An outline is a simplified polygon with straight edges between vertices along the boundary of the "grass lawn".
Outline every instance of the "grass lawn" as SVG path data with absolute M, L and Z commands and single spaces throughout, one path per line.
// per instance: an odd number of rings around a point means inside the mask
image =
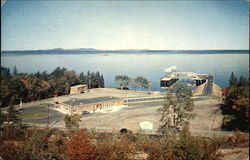
M 23 113 L 23 119 L 27 120 L 30 119 L 34 119 L 43 118 L 48 116 L 48 114 L 43 112 L 30 112 L 26 113 Z
M 228 122 L 230 122 L 230 121 L 235 119 L 234 115 L 227 115 L 227 113 L 224 117 L 224 124 Z

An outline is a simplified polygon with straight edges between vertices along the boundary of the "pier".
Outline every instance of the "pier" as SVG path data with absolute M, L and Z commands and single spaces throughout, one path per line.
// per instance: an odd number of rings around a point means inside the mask
M 206 95 L 209 94 L 211 95 L 211 93 L 213 82 L 213 76 L 208 74 L 202 74 L 191 72 L 176 72 L 177 67 L 176 66 L 172 66 L 170 67 L 165 69 L 165 77 L 161 78 L 161 88 L 165 88 L 169 87 L 177 82 L 181 82 L 185 83 L 185 82 L 189 84 L 190 85 L 194 85 L 198 86 L 207 82 L 208 82 L 206 88 L 205 93 Z

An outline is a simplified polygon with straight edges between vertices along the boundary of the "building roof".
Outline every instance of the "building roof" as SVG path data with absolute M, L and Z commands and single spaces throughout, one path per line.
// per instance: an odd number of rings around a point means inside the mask
M 109 96 L 105 97 L 92 98 L 88 99 L 72 99 L 68 101 L 64 101 L 63 103 L 68 105 L 75 106 L 89 104 L 93 103 L 97 103 L 106 101 L 115 100 L 119 99 L 120 98 Z
M 77 86 L 72 86 L 69 88 L 78 88 L 83 87 L 87 87 L 87 85 L 75 85 Z
M 160 80 L 162 81 L 169 81 L 176 78 L 165 78 L 165 77 Z

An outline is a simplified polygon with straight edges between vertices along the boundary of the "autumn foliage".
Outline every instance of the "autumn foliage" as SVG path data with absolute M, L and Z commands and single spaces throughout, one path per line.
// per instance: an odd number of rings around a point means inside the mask
M 0 135 L 0 159 L 9 160 L 9 159 L 13 160 L 18 159 L 27 160 L 31 159 L 40 160 L 44 159 L 49 160 L 55 159 L 60 160 L 134 160 L 167 160 L 165 159 L 172 160 L 176 159 L 180 160 L 189 159 L 208 159 L 217 160 L 217 150 L 221 147 L 225 148 L 238 146 L 239 147 L 245 147 L 249 145 L 249 138 L 239 131 L 232 137 L 230 137 L 222 141 L 218 141 L 217 139 L 192 136 L 189 131 L 183 131 L 178 135 L 173 135 L 154 137 L 138 133 L 134 134 L 128 133 L 124 134 L 114 133 L 113 134 L 105 133 L 90 132 L 86 130 L 70 131 L 63 131 L 55 129 L 34 129 L 27 129 L 23 130 L 17 129 L 9 130 L 4 130 Z
M 83 130 L 80 130 L 79 133 L 75 134 L 66 144 L 68 149 L 67 150 L 67 158 L 71 160 L 90 160 L 95 159 L 96 153 L 95 145 L 94 145 L 93 141 L 91 141 L 87 132 Z

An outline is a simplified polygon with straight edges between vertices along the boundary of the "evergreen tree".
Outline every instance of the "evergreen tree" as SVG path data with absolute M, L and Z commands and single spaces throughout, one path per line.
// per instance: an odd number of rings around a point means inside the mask
M 0 110 L 0 134 L 3 128 L 3 125 L 7 118 L 5 114 L 2 112 L 1 107 Z
M 17 75 L 18 73 L 16 66 L 14 66 L 13 73 L 13 75 Z
M 1 67 L 1 75 L 2 77 L 6 77 L 10 76 L 10 69 L 9 68 Z
M 85 84 L 86 82 L 85 76 L 84 75 L 82 71 L 79 76 L 79 80 L 81 84 Z
M 63 67 L 62 69 L 59 67 L 57 67 L 51 74 L 51 76 L 53 76 L 57 78 L 59 78 L 63 76 L 65 71 L 67 70 Z
M 104 82 L 104 78 L 102 74 L 100 78 L 101 80 L 101 86 L 99 87 L 104 88 L 105 87 Z
M 95 76 L 96 82 L 98 87 L 97 88 L 101 87 L 101 77 L 99 72 L 98 70 L 95 74 Z
M 187 87 L 183 86 L 174 86 L 169 89 L 169 91 L 166 91 L 166 97 L 164 105 L 159 109 L 159 110 L 162 115 L 162 116 L 160 120 L 162 124 L 160 128 L 160 130 L 164 133 L 168 133 L 168 132 L 172 133 L 176 133 L 177 129 L 177 128 L 186 126 L 188 123 L 189 119 L 193 117 L 193 115 L 191 112 L 193 109 L 194 104 L 192 98 L 191 100 L 192 94 L 192 93 Z
M 49 74 L 45 71 L 44 70 L 41 74 L 41 79 L 48 81 L 49 79 Z
M 91 79 L 91 75 L 89 71 L 87 73 L 86 79 L 87 85 L 90 90 L 91 87 L 91 82 L 92 84 Z
M 10 105 L 7 110 L 8 114 L 7 118 L 8 120 L 8 122 L 18 123 L 20 120 L 20 112 L 14 108 L 14 100 L 13 97 L 10 103 Z
M 26 88 L 22 82 L 19 77 L 14 76 L 14 78 L 13 76 L 10 80 L 9 78 L 9 82 L 11 85 L 9 87 L 11 96 L 14 97 L 24 98 L 26 97 L 28 93 L 27 94 L 27 90 Z M 15 101 L 18 102 L 18 100 Z
M 236 85 L 237 83 L 237 76 L 236 78 L 233 72 L 232 71 L 229 81 L 229 85 L 230 87 Z
M 240 76 L 239 80 L 239 84 L 240 86 L 246 84 L 247 81 L 245 77 L 241 76 Z
M 41 78 L 41 75 L 39 71 L 38 70 L 36 74 L 35 72 L 35 76 L 38 78 Z
M 95 73 L 93 71 L 90 75 L 90 88 L 98 88 L 98 83 L 95 77 Z

